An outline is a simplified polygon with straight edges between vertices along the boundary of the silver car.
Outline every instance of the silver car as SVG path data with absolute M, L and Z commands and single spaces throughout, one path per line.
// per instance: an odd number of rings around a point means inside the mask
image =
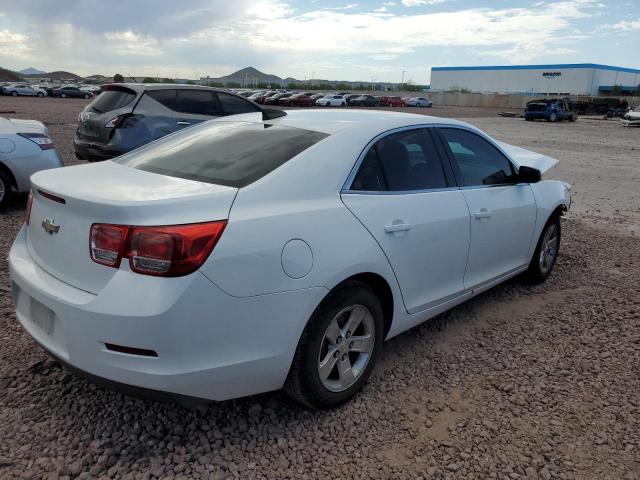
M 0 116 L 0 209 L 6 205 L 14 191 L 25 192 L 30 189 L 30 178 L 32 174 L 41 170 L 62 167 L 63 163 L 62 159 L 49 135 L 48 129 L 40 122 L 33 120 L 7 119 Z
M 405 106 L 424 107 L 432 107 L 432 101 L 427 99 L 423 97 L 413 97 L 404 101 L 405 105 Z
M 3 87 L 3 92 L 5 95 L 18 96 L 36 96 L 41 97 L 46 96 L 44 92 L 38 89 L 35 89 L 28 85 L 20 84 L 14 84 Z

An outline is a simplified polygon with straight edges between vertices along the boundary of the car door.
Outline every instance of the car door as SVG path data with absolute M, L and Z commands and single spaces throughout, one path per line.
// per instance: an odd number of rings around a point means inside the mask
M 210 119 L 222 115 L 222 111 L 214 92 L 210 90 L 190 89 L 178 89 L 176 99 L 174 111 L 175 127 L 178 130 Z
M 398 280 L 407 312 L 414 313 L 435 306 L 459 294 L 463 289 L 463 281 L 469 245 L 469 212 L 462 192 L 455 186 L 449 163 L 443 161 L 429 128 L 414 128 L 389 133 L 376 140 L 366 151 L 342 195 L 343 202 L 373 236 L 386 255 Z
M 464 282 L 465 288 L 473 288 L 510 273 L 529 263 L 529 250 L 533 235 L 536 218 L 536 204 L 530 185 L 517 183 L 516 171 L 510 161 L 497 147 L 477 133 L 464 128 L 447 127 L 438 129 L 445 148 L 450 158 L 455 175 L 469 208 L 471 221 L 471 237 L 468 262 Z

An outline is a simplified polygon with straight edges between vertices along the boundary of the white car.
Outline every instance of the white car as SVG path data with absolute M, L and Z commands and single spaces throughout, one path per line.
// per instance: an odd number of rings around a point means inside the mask
M 342 107 L 346 106 L 346 101 L 343 96 L 337 95 L 327 95 L 329 96 L 322 97 L 316 100 L 316 105 L 319 106 L 331 107 L 334 106 L 338 107 Z
M 404 100 L 405 106 L 424 107 L 432 107 L 432 101 L 427 99 L 423 97 L 414 97 Z
M 28 333 L 56 359 L 93 379 L 137 391 L 144 389 L 184 401 L 195 398 L 223 400 L 282 388 L 301 403 L 318 408 L 331 408 L 351 398 L 365 382 L 381 353 L 382 342 L 518 274 L 540 282 L 552 272 L 560 242 L 560 216 L 571 204 L 568 184 L 539 178 L 557 160 L 495 141 L 471 125 L 458 121 L 404 113 L 318 110 L 282 112 L 278 118 L 247 114 L 213 120 L 188 128 L 109 161 L 34 174 L 30 212 L 10 251 L 9 265 L 17 317 Z
M 15 84 L 3 87 L 3 92 L 5 95 L 18 96 L 35 96 L 42 97 L 46 95 L 46 92 L 41 91 L 40 89 L 36 89 L 31 86 L 22 84 Z
M 633 126 L 640 126 L 640 111 L 628 111 L 621 119 L 622 125 L 626 127 Z
M 48 129 L 39 121 L 31 120 L 9 119 L 0 117 L 0 208 L 6 205 L 14 191 L 21 192 L 29 191 L 30 183 L 29 179 L 32 174 L 41 170 L 55 168 L 63 166 L 62 159 L 49 135 Z

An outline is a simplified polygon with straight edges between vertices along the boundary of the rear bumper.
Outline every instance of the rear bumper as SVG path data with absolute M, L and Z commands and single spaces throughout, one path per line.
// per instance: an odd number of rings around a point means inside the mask
M 74 148 L 76 157 L 79 159 L 91 161 L 99 161 L 111 159 L 123 154 L 127 152 L 123 151 L 118 151 L 106 148 L 102 145 L 89 142 L 79 139 L 76 134 L 74 138 Z
M 16 239 L 9 255 L 9 266 L 17 318 L 25 329 L 41 346 L 55 357 L 93 379 L 102 379 L 108 386 L 135 393 L 140 390 L 219 401 L 279 389 L 284 383 L 299 339 L 307 320 L 327 290 L 322 287 L 243 298 L 227 295 L 199 272 L 185 277 L 163 278 L 138 275 L 121 268 L 96 296 L 56 279 L 34 263 L 27 248 L 24 227 Z M 117 352 L 109 349 L 109 344 L 156 351 L 156 357 Z
M 64 165 L 63 160 L 57 149 L 43 150 L 37 148 L 38 154 L 15 158 L 10 157 L 3 160 L 12 172 L 16 180 L 18 192 L 25 192 L 29 190 L 30 186 L 30 177 L 35 173 L 44 170 L 63 167 Z

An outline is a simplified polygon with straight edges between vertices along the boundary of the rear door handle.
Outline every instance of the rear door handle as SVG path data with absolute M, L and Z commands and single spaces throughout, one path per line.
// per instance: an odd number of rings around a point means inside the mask
M 386 233 L 391 233 L 403 231 L 407 231 L 411 228 L 409 224 L 402 222 L 404 223 L 393 223 L 389 225 L 384 225 L 384 229 Z
M 182 121 L 178 121 L 177 124 L 178 125 L 187 126 L 192 124 L 190 122 Z
M 476 219 L 487 219 L 491 217 L 493 213 L 488 209 L 486 208 L 482 208 L 476 212 L 475 215 Z

